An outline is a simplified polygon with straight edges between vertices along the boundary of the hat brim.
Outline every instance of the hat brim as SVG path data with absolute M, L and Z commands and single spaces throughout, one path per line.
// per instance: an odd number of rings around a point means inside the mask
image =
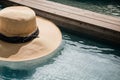
M 50 21 L 40 17 L 36 17 L 36 20 L 37 26 L 40 32 L 38 36 L 38 37 L 31 41 L 26 43 L 16 44 L 9 43 L 1 41 L 0 42 L 0 60 L 7 61 L 23 61 L 35 59 L 39 58 L 52 54 L 52 52 L 54 52 L 60 45 L 62 41 L 62 35 L 59 29 L 51 22 Z

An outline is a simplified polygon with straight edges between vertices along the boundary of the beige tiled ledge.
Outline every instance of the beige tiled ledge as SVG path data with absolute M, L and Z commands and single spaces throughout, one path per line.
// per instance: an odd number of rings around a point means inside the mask
M 69 6 L 57 3 L 45 0 L 2 0 L 2 3 L 13 5 L 19 4 L 28 6 L 32 8 L 36 11 L 37 15 L 39 15 L 43 17 L 47 18 L 51 20 L 58 25 L 72 30 L 75 31 L 80 32 L 97 37 L 102 38 L 100 39 L 105 39 L 115 43 L 120 44 L 120 18 L 118 17 L 114 17 L 101 14 L 86 10 L 84 10 L 82 9 Z M 14 3 L 9 3 L 12 2 Z

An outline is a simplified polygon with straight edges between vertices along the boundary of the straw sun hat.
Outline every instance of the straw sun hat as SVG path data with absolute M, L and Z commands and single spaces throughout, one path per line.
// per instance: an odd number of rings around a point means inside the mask
M 36 64 L 38 60 L 43 60 L 51 56 L 57 50 L 60 45 L 62 40 L 62 36 L 60 30 L 51 22 L 47 20 L 40 17 L 37 17 L 34 12 L 34 11 L 27 7 L 21 6 L 14 6 L 10 7 L 7 7 L 0 11 L 0 65 L 5 66 L 6 66 L 17 69 L 25 66 L 29 66 L 30 63 L 31 64 Z M 41 62 L 43 61 L 38 61 Z M 27 64 L 28 62 L 29 64 Z

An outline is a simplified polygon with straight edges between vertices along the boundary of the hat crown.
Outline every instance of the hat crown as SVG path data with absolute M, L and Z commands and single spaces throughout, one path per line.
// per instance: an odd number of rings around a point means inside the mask
M 33 10 L 27 7 L 19 6 L 13 6 L 15 7 L 10 7 L 4 8 L 4 9 L 0 11 L 0 33 L 4 34 L 3 35 L 11 37 L 16 36 L 20 36 L 22 37 L 27 36 L 34 32 L 35 31 L 37 26 L 36 25 L 36 16 Z

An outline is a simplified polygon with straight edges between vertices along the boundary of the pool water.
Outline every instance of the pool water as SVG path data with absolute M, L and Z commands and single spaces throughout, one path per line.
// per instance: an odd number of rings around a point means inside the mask
M 43 64 L 41 64 L 36 68 L 32 70 L 27 71 L 17 70 L 13 70 L 6 68 L 1 69 L 0 72 L 0 80 L 120 80 L 120 50 L 116 48 L 111 47 L 111 46 L 100 43 L 84 38 L 68 33 L 65 32 L 67 31 L 62 31 L 63 35 L 63 40 L 65 43 L 62 50 L 47 62 Z
M 8 68 L 4 67 L 0 69 L 0 80 L 120 80 L 120 49 L 109 45 L 93 41 L 93 40 L 83 37 L 75 35 L 71 33 L 69 33 L 64 30 L 62 30 L 63 37 L 63 41 L 64 43 L 62 47 L 64 48 L 62 50 L 58 52 L 59 54 L 56 53 L 56 54 L 53 58 L 49 59 L 46 63 L 42 64 L 41 64 L 36 68 L 32 70 L 24 71 L 26 70 L 12 70 Z
M 76 7 L 85 9 L 100 13 L 114 16 L 120 17 L 120 0 L 49 0 L 52 1 L 64 4 Z

